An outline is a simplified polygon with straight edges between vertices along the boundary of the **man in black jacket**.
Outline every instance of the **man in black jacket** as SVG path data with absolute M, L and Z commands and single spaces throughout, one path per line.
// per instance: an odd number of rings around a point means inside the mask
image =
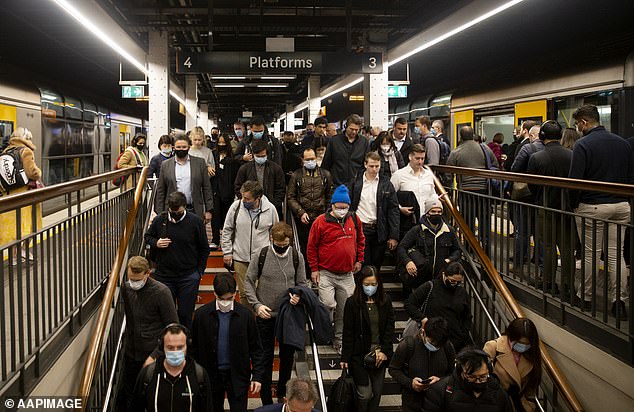
M 563 297 L 565 298 L 570 296 L 574 273 L 574 223 L 571 216 L 539 209 L 537 214 L 536 235 L 544 250 L 544 289 L 550 292 L 557 268 L 557 246 L 561 254 L 561 282 Z M 526 173 L 531 174 L 566 178 L 569 172 L 572 156 L 572 151 L 561 146 L 560 142 L 562 128 L 556 121 L 550 120 L 541 125 L 539 139 L 544 142 L 544 150 L 535 153 L 529 158 Z M 529 185 L 531 191 L 534 195 L 534 202 L 547 208 L 564 211 L 571 211 L 567 203 L 562 204 L 561 189 L 556 187 Z
M 257 116 L 251 120 L 251 133 L 240 141 L 236 148 L 234 156 L 237 160 L 244 162 L 250 162 L 253 158 L 254 152 L 251 145 L 257 141 L 261 141 L 266 144 L 267 154 L 270 160 L 280 166 L 282 165 L 282 150 L 279 140 L 269 134 L 265 124 L 264 118 Z
M 363 124 L 362 119 L 357 114 L 351 114 L 346 120 L 344 133 L 336 136 L 331 139 L 324 156 L 321 166 L 322 168 L 330 171 L 335 186 L 344 185 L 348 185 L 356 176 L 359 171 L 363 169 L 365 155 L 369 150 L 369 143 L 366 139 L 359 136 L 359 132 Z
M 191 358 L 187 355 L 189 340 L 189 331 L 180 324 L 174 323 L 165 327 L 160 338 L 159 347 L 165 354 L 142 369 L 137 380 L 134 393 L 134 401 L 130 410 L 136 412 L 140 411 L 155 412 L 190 411 L 195 412 L 207 412 L 212 410 L 212 397 L 210 380 L 206 371 Z
M 401 154 L 403 159 L 408 159 L 409 154 L 413 145 L 419 142 L 420 140 L 417 136 L 415 141 L 407 135 L 408 129 L 408 124 L 406 118 L 398 117 L 394 122 L 394 127 L 391 131 L 392 136 L 394 140 L 394 144 Z
M 155 218 L 145 234 L 146 243 L 155 250 L 157 268 L 154 275 L 154 279 L 164 284 L 170 289 L 174 302 L 178 301 L 178 315 L 180 323 L 187 327 L 191 326 L 192 317 L 198 292 L 201 277 L 205 270 L 208 256 L 210 251 L 205 227 L 201 218 L 194 214 L 186 211 L 186 199 L 184 194 L 180 192 L 173 192 L 168 197 L 168 213 L 161 214 Z
M 261 141 L 255 141 L 252 146 L 254 158 L 249 162 L 242 165 L 239 170 L 234 185 L 234 190 L 238 198 L 242 197 L 240 191 L 243 183 L 247 181 L 258 181 L 261 185 L 265 195 L 274 205 L 278 213 L 278 217 L 282 218 L 282 209 L 286 191 L 286 182 L 283 169 L 276 163 L 268 159 L 266 144 Z
M 479 349 L 471 348 L 463 351 L 456 356 L 456 365 L 453 374 L 439 381 L 428 389 L 423 408 L 424 412 L 451 412 L 468 410 L 475 412 L 511 412 L 515 410 L 508 396 L 492 372 L 487 353 Z
M 398 201 L 394 188 L 387 177 L 379 174 L 381 159 L 377 152 L 367 152 L 365 159 L 365 172 L 359 174 L 349 188 L 351 196 L 351 210 L 355 212 L 362 223 L 364 235 L 366 236 L 364 266 L 373 266 L 380 270 L 386 247 L 391 251 L 395 250 L 398 243 L 400 212 Z
M 192 334 L 192 356 L 208 371 L 213 387 L 214 411 L 224 411 L 224 400 L 226 392 L 231 412 L 243 412 L 247 410 L 248 392 L 256 393 L 260 391 L 264 371 L 263 362 L 263 352 L 254 315 L 249 309 L 235 301 L 236 282 L 230 274 L 225 273 L 216 276 L 214 280 L 214 292 L 216 300 L 201 307 L 195 313 Z
M 161 331 L 169 324 L 178 322 L 178 318 L 170 290 L 163 284 L 149 277 L 150 273 L 149 262 L 141 256 L 134 256 L 129 259 L 127 267 L 128 280 L 122 286 L 122 295 L 126 317 L 124 366 L 121 389 L 117 402 L 120 410 L 124 411 L 128 409 L 133 397 L 135 382 L 144 362 L 155 348 L 157 340 L 161 335 Z

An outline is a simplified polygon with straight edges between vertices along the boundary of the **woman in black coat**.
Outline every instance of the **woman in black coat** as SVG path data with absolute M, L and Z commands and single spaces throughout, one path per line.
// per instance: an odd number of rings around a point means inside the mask
M 220 245 L 220 231 L 223 227 L 226 215 L 235 198 L 235 194 L 233 190 L 235 181 L 240 164 L 240 162 L 234 159 L 229 138 L 223 134 L 218 139 L 215 150 L 213 151 L 215 163 L 217 165 L 215 175 L 211 180 L 214 199 L 214 211 L 212 221 L 212 233 L 213 231 L 212 244 L 216 245 Z
M 390 180 L 392 174 L 396 171 L 406 166 L 406 162 L 401 153 L 396 147 L 393 137 L 389 132 L 383 130 L 371 144 L 371 150 L 378 152 L 381 158 L 381 163 L 380 174 Z
M 341 364 L 341 368 L 349 368 L 357 388 L 358 404 L 357 412 L 378 411 L 385 375 L 385 369 L 392 354 L 392 344 L 394 329 L 394 313 L 391 300 L 384 292 L 382 283 L 375 267 L 366 265 L 355 280 L 356 286 L 354 293 L 346 302 L 344 310 L 344 321 Z M 371 362 L 367 359 L 369 354 L 374 354 L 376 360 Z
M 427 389 L 443 377 L 450 375 L 453 369 L 455 351 L 452 344 L 448 340 L 448 323 L 442 316 L 429 319 L 424 319 L 419 333 L 415 336 L 408 336 L 399 343 L 389 365 L 389 373 L 402 387 L 402 411 L 407 412 L 420 412 L 422 407 Z
M 421 219 L 421 223 L 409 230 L 398 245 L 397 250 L 399 273 L 405 287 L 412 289 L 437 276 L 443 268 L 451 262 L 459 261 L 461 256 L 460 246 L 453 230 L 442 220 L 443 206 L 437 196 L 426 201 L 424 207 L 424 214 Z

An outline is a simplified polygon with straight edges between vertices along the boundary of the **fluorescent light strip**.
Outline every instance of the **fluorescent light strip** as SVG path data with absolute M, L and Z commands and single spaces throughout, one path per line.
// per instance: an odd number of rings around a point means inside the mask
M 292 80 L 296 79 L 296 76 L 260 76 L 260 79 L 265 80 Z
M 215 88 L 243 88 L 246 86 L 243 84 L 216 84 L 212 86 Z
M 279 83 L 281 84 L 257 84 L 257 88 L 285 88 L 289 85 L 284 83 L 285 84 Z
M 100 29 L 90 21 L 66 0 L 52 0 L 65 11 L 108 46 L 133 65 L 145 75 L 148 76 L 149 72 L 145 65 L 137 60 L 125 50 L 122 48 Z
M 359 77 L 345 85 L 340 87 L 333 91 L 325 95 L 320 97 L 322 100 L 334 95 L 347 89 L 353 86 L 362 82 L 364 78 L 365 77 Z
M 443 34 L 428 42 L 388 62 L 388 67 L 400 62 L 407 58 L 433 46 L 467 29 L 516 5 L 524 1 L 525 0 L 512 0 L 468 22 L 448 32 Z
M 216 80 L 244 80 L 247 78 L 244 76 L 211 76 L 211 79 Z
M 186 106 L 186 105 L 185 101 L 178 96 L 173 90 L 169 90 L 169 94 L 176 100 L 181 104 L 184 106 Z

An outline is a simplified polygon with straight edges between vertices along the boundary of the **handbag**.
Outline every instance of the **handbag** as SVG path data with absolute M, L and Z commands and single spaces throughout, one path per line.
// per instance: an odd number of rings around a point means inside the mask
M 356 410 L 356 388 L 352 376 L 348 375 L 348 371 L 344 368 L 342 371 L 341 375 L 335 382 L 331 388 L 327 401 L 327 409 L 331 412 L 350 412 Z
M 363 359 L 363 363 L 364 367 L 370 369 L 376 369 L 377 353 L 380 351 L 377 347 L 366 354 Z
M 528 197 L 531 196 L 531 192 L 528 186 L 528 183 L 522 182 L 514 182 L 512 188 L 511 195 L 511 199 L 514 200 L 520 200 Z
M 409 318 L 406 324 L 402 333 L 402 337 L 403 339 L 408 336 L 416 336 L 420 327 L 419 322 L 411 318 Z M 421 307 L 421 312 L 424 319 L 426 312 L 427 307 L 433 288 L 433 281 L 428 281 L 430 288 L 426 297 L 426 298 Z
M 499 167 L 495 166 L 495 165 L 490 157 L 486 147 L 483 143 L 479 143 L 485 157 L 485 161 L 486 169 L 492 171 L 499 171 Z M 496 196 L 500 196 L 502 185 L 503 187 L 502 181 L 495 179 L 487 179 L 487 184 L 491 189 L 491 193 Z

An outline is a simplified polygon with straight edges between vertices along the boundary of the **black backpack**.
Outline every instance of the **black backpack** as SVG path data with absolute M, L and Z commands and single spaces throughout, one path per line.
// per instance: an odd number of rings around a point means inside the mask
M 258 263 L 258 274 L 257 279 L 260 279 L 262 272 L 266 259 L 269 247 L 267 246 L 260 251 Z M 299 258 L 297 250 L 291 246 L 293 263 L 295 273 L 294 277 L 295 281 L 295 284 L 297 284 L 297 271 L 299 264 Z
M 21 155 L 24 148 L 20 147 L 14 147 L 3 152 L 0 156 L 0 188 L 3 193 L 8 193 L 10 190 L 26 186 L 29 180 L 24 169 Z
M 336 380 L 331 389 L 330 394 L 327 400 L 327 408 L 329 412 L 350 412 L 356 410 L 356 390 L 353 378 L 347 374 L 347 369 L 343 369 L 340 377 Z
M 441 139 L 436 139 L 439 145 L 440 149 L 440 159 L 439 164 L 442 165 L 446 165 L 450 154 L 451 150 L 450 146 L 443 140 Z

